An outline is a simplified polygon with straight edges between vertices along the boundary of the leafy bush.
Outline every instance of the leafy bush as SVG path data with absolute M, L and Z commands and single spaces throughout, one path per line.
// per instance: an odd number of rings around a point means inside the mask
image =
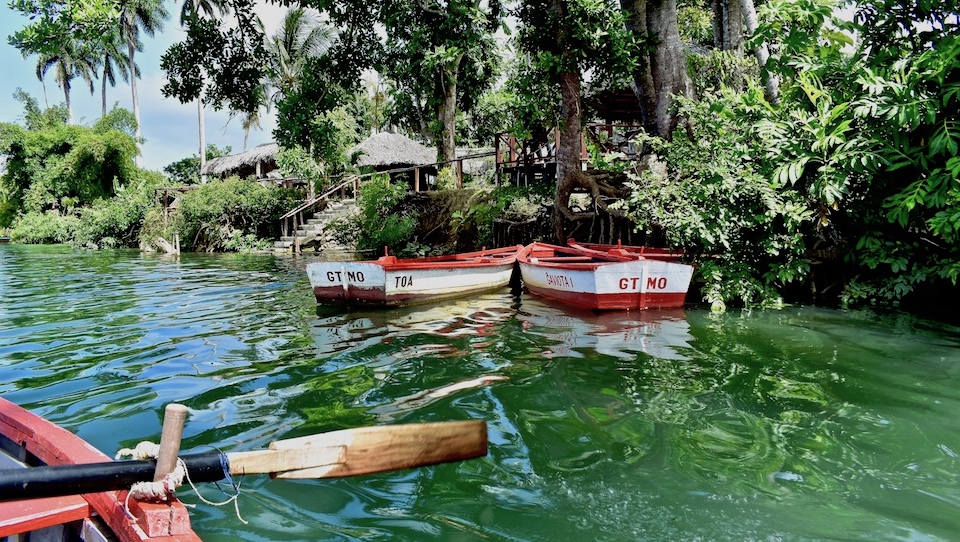
M 436 190 L 452 190 L 458 188 L 458 182 L 457 177 L 452 167 L 445 167 L 438 172 L 436 184 Z
M 293 191 L 277 188 L 269 188 L 234 177 L 221 181 L 209 182 L 181 195 L 179 208 L 174 216 L 172 229 L 180 234 L 182 249 L 212 252 L 253 248 L 252 238 L 276 238 L 279 218 L 296 203 L 297 197 Z
M 196 155 L 176 161 L 164 167 L 163 171 L 170 179 L 174 184 L 198 184 L 201 182 L 200 175 L 200 158 Z M 209 143 L 206 148 L 205 157 L 208 162 L 214 158 L 231 155 L 232 150 L 232 146 L 226 146 L 221 148 Z
M 292 177 L 301 179 L 314 187 L 315 193 L 324 189 L 325 171 L 324 167 L 311 157 L 308 151 L 299 146 L 288 147 L 281 148 L 277 154 L 276 159 L 280 172 L 286 177 Z
M 150 211 L 156 208 L 155 189 L 165 185 L 167 181 L 162 174 L 155 172 L 139 171 L 140 180 L 130 187 L 119 190 L 115 197 L 96 201 L 90 207 L 79 209 L 80 224 L 74 234 L 72 241 L 76 246 L 110 248 L 122 247 L 133 248 L 139 246 L 141 230 Z
M 752 56 L 742 56 L 729 51 L 711 49 L 705 54 L 688 53 L 686 57 L 688 71 L 697 94 L 701 95 L 727 87 L 742 91 L 746 89 L 750 81 L 756 81 L 758 77 L 758 71 L 756 61 Z
M 704 298 L 716 309 L 722 309 L 727 303 L 734 302 L 748 306 L 767 306 L 781 303 L 779 290 L 785 285 L 805 278 L 809 271 L 802 230 L 810 215 L 805 201 L 793 191 L 786 190 L 755 157 L 762 154 L 762 146 L 753 127 L 763 108 L 756 105 L 763 99 L 760 91 L 754 88 L 743 102 L 733 93 L 709 96 L 699 103 L 678 99 L 682 116 L 691 120 L 693 136 L 689 139 L 679 131 L 671 142 L 649 137 L 645 140 L 665 163 L 649 161 L 645 170 L 631 172 L 633 193 L 624 205 L 630 218 L 647 231 L 664 230 L 671 245 L 685 248 L 696 261 L 698 278 L 705 281 Z
M 896 303 L 921 287 L 947 283 L 956 287 L 960 276 L 960 188 L 960 158 L 956 157 L 960 142 L 960 39 L 952 26 L 940 24 L 945 6 L 935 3 L 918 5 L 868 0 L 859 3 L 853 24 L 835 20 L 831 4 L 813 4 L 800 0 L 776 0 L 762 7 L 763 22 L 754 40 L 783 40 L 766 68 L 783 80 L 784 107 L 758 127 L 767 142 L 767 159 L 779 165 L 775 176 L 806 196 L 816 208 L 820 225 L 834 229 L 839 251 L 845 255 L 849 277 L 842 300 L 848 303 Z M 839 29 L 853 30 L 861 37 L 856 43 Z
M 361 210 L 359 217 L 360 233 L 357 243 L 357 249 L 381 251 L 384 247 L 394 247 L 395 250 L 411 240 L 416 226 L 416 215 L 412 214 L 403 215 L 398 212 L 399 205 L 403 200 L 407 191 L 404 184 L 391 184 L 388 175 L 375 175 L 362 185 L 358 199 L 358 204 Z
M 3 195 L 7 218 L 11 207 L 25 213 L 41 213 L 52 208 L 68 213 L 73 209 L 113 195 L 120 188 L 128 185 L 135 179 L 137 170 L 133 163 L 136 147 L 133 137 L 127 132 L 130 120 L 123 110 L 114 110 L 92 127 L 65 124 L 56 116 L 41 116 L 28 104 L 28 128 L 13 124 L 0 124 L 0 154 L 6 155 L 6 172 L 0 179 L 0 191 Z
M 29 212 L 18 217 L 13 224 L 11 230 L 11 237 L 15 242 L 29 244 L 51 244 L 68 243 L 73 239 L 74 233 L 80 224 L 79 219 L 74 215 L 61 216 L 55 210 L 45 212 Z
M 704 9 L 703 5 L 689 4 L 681 0 L 678 4 L 678 21 L 682 21 L 678 28 L 680 35 L 682 41 L 703 46 L 712 46 L 714 37 L 713 32 L 713 19 L 712 14 L 708 9 Z

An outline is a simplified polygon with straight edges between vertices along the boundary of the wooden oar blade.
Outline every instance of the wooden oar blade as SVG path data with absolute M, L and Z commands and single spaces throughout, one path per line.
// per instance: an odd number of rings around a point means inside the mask
M 290 470 L 327 467 L 342 464 L 346 458 L 346 449 L 342 446 L 307 446 L 295 448 L 262 450 L 241 452 L 231 452 L 227 454 L 231 475 L 275 473 Z
M 442 422 L 356 428 L 272 442 L 270 448 L 276 450 L 319 447 L 324 448 L 341 448 L 344 453 L 343 460 L 335 464 L 317 467 L 279 471 L 270 475 L 276 478 L 291 479 L 324 478 L 354 476 L 464 460 L 485 456 L 488 448 L 486 421 L 481 420 Z

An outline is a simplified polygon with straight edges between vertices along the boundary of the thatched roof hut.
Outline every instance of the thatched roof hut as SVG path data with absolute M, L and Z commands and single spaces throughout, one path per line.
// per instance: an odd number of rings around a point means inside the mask
M 222 176 L 237 175 L 244 178 L 253 176 L 258 179 L 266 177 L 268 173 L 278 169 L 276 158 L 279 148 L 278 143 L 266 143 L 244 152 L 237 154 L 216 158 L 208 161 L 200 174 L 205 175 L 213 175 Z
M 362 167 L 367 166 L 380 170 L 410 166 L 418 166 L 436 163 L 436 150 L 421 144 L 403 135 L 386 132 L 381 132 L 371 136 L 348 151 L 349 156 L 357 155 L 357 165 Z

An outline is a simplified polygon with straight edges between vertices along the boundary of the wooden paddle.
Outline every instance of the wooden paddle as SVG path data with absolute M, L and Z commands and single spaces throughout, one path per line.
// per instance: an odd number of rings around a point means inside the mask
M 487 437 L 486 422 L 481 420 L 379 426 L 349 429 L 277 441 L 270 444 L 267 450 L 225 453 L 216 452 L 182 455 L 192 482 L 208 482 L 224 479 L 226 475 L 269 474 L 275 478 L 298 479 L 343 477 L 390 471 L 481 457 L 487 454 Z M 0 470 L 0 501 L 16 500 L 124 489 L 136 482 L 153 480 L 156 467 L 156 460 L 124 461 Z

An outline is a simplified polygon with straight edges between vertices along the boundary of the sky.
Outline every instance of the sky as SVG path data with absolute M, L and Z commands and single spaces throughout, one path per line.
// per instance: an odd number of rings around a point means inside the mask
M 166 79 L 159 60 L 169 46 L 184 39 L 185 34 L 180 28 L 176 18 L 180 4 L 168 0 L 164 3 L 171 14 L 163 29 L 152 38 L 144 36 L 144 51 L 135 57 L 141 71 L 138 87 L 143 143 L 141 165 L 146 169 L 160 171 L 166 166 L 181 159 L 199 155 L 199 128 L 196 102 L 181 104 L 176 98 L 163 98 L 161 91 Z M 24 59 L 19 50 L 8 44 L 8 37 L 25 26 L 28 20 L 8 7 L 8 2 L 2 0 L 0 7 L 0 122 L 23 123 L 23 105 L 12 97 L 16 89 L 21 88 L 44 106 L 44 87 L 35 75 L 36 55 Z M 244 135 L 240 117 L 230 120 L 228 112 L 207 107 L 205 111 L 206 143 L 222 148 L 230 145 L 233 153 L 242 152 Z M 90 95 L 84 82 L 74 80 L 71 95 L 74 123 L 90 125 L 101 116 L 100 82 L 95 80 L 94 94 Z M 118 79 L 116 87 L 107 87 L 107 110 L 115 104 L 132 111 L 132 98 L 129 84 Z M 261 120 L 262 129 L 251 131 L 247 148 L 272 141 L 271 133 L 275 126 L 275 117 L 271 111 Z M 283 12 L 281 8 L 261 2 L 258 12 L 269 34 L 278 26 Z M 50 105 L 64 103 L 64 96 L 51 72 L 47 74 L 46 95 Z

